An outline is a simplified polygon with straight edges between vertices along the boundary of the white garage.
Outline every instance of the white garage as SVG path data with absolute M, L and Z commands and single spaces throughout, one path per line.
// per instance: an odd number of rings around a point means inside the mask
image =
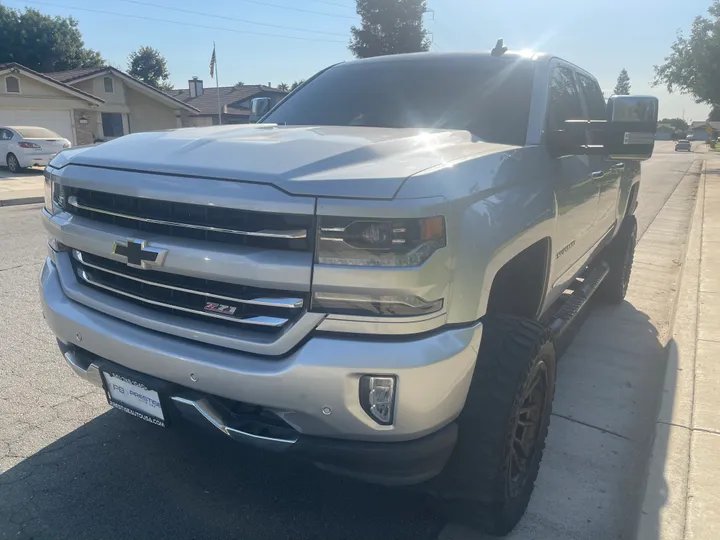
M 43 110 L 21 109 L 4 109 L 0 108 L 0 126 L 36 126 L 43 127 L 57 133 L 70 141 L 74 144 L 76 143 L 72 123 L 72 114 L 70 109 L 62 110 Z

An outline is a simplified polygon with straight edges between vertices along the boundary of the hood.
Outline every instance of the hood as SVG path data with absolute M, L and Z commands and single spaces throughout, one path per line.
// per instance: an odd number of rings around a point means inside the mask
M 70 164 L 270 184 L 290 194 L 311 196 L 392 199 L 407 178 L 421 171 L 453 162 L 468 156 L 507 150 L 508 146 L 482 142 L 466 131 L 402 129 L 355 127 L 301 127 L 253 124 L 244 126 L 222 126 L 133 134 L 99 145 L 62 153 L 52 165 L 58 167 Z

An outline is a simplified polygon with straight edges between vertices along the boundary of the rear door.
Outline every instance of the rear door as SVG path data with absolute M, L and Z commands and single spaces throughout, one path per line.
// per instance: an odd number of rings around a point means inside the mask
M 553 247 L 555 260 L 554 269 L 554 286 L 571 279 L 574 275 L 586 262 L 591 248 L 595 242 L 595 225 L 599 192 L 598 182 L 591 175 L 593 170 L 588 155 L 568 155 L 554 158 L 553 167 L 553 188 L 556 199 L 557 210 L 556 231 Z M 554 60 L 551 66 L 548 97 L 546 131 L 563 129 L 565 120 L 577 120 L 585 117 L 573 67 L 559 60 Z
M 601 155 L 593 155 L 589 157 L 592 181 L 597 185 L 599 193 L 596 221 L 596 235 L 598 240 L 614 226 L 617 218 L 617 208 L 620 180 L 624 167 L 623 163 Z M 606 116 L 606 103 L 599 85 L 593 77 L 586 73 L 578 70 L 577 77 L 584 103 L 587 118 L 594 120 L 604 120 Z M 588 144 L 602 144 L 598 133 L 588 130 Z

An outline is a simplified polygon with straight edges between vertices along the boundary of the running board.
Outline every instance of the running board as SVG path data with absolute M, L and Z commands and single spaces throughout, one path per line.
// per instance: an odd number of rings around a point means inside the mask
M 598 266 L 588 273 L 587 277 L 577 287 L 566 301 L 550 319 L 549 327 L 556 341 L 570 326 L 572 322 L 580 312 L 609 273 L 609 267 L 607 263 L 601 262 Z

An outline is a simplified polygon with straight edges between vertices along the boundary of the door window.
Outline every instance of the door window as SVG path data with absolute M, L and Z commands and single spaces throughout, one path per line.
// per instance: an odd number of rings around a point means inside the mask
M 120 137 L 124 135 L 123 122 L 121 113 L 102 113 L 102 121 L 104 137 Z
M 8 141 L 12 139 L 13 135 L 9 130 L 4 129 L 0 129 L 0 141 Z
M 606 116 L 606 104 L 601 90 L 597 82 L 593 79 L 578 72 L 578 79 L 588 110 L 590 120 L 604 120 Z
M 564 66 L 557 66 L 553 70 L 549 86 L 548 109 L 547 129 L 551 131 L 563 129 L 565 120 L 584 119 L 578 89 L 575 82 L 572 70 Z
M 606 116 L 606 104 L 601 90 L 597 82 L 593 79 L 581 73 L 577 73 L 579 84 L 581 90 L 587 107 L 589 120 L 604 120 Z M 589 140 L 589 144 L 594 145 L 602 144 L 601 135 L 599 131 L 590 129 L 588 133 Z

